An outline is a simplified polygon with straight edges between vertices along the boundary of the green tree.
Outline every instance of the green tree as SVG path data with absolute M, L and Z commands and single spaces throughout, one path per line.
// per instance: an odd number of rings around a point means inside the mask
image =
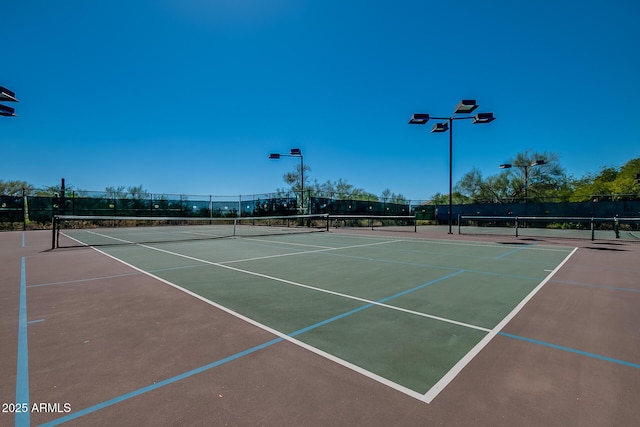
M 35 188 L 30 184 L 25 181 L 18 180 L 8 181 L 0 180 L 0 195 L 15 196 L 22 196 L 23 194 L 30 195 L 35 192 Z
M 640 157 L 629 161 L 619 169 L 611 166 L 603 167 L 598 174 L 589 173 L 584 176 L 575 182 L 575 190 L 570 201 L 583 201 L 607 198 L 613 199 L 630 198 L 636 198 L 640 196 L 640 185 L 635 177 L 640 173 Z
M 484 178 L 479 170 L 475 168 L 463 176 L 455 187 L 459 200 L 484 203 L 488 202 L 499 203 L 526 200 L 531 201 L 548 199 L 557 196 L 560 189 L 567 189 L 569 181 L 555 153 L 526 151 L 518 154 L 507 163 L 512 167 L 504 169 L 501 173 Z M 533 166 L 536 161 L 544 161 Z

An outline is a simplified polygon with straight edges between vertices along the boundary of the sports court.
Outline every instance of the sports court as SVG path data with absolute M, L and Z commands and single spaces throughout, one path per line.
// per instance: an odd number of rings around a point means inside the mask
M 640 389 L 640 288 L 639 245 L 633 241 L 563 239 L 476 235 L 449 235 L 440 227 L 399 227 L 382 230 L 319 227 L 301 232 L 281 226 L 278 232 L 236 233 L 237 223 L 223 236 L 206 225 L 179 227 L 126 227 L 59 230 L 57 249 L 52 249 L 52 231 L 9 232 L 0 234 L 0 255 L 3 261 L 2 312 L 3 372 L 9 386 L 2 389 L 2 402 L 29 402 L 29 412 L 1 414 L 2 425 L 283 425 L 633 425 L 640 415 L 634 397 Z M 33 404 L 45 403 L 44 411 L 33 411 Z

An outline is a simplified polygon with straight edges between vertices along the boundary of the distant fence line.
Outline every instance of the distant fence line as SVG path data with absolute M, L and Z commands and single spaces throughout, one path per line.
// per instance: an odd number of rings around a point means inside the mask
M 428 205 L 423 201 L 390 201 L 370 198 L 326 197 L 310 196 L 306 190 L 304 196 L 300 193 L 278 193 L 232 196 L 210 196 L 109 193 L 105 192 L 68 192 L 64 195 L 38 196 L 0 196 L 0 221 L 3 229 L 32 228 L 44 228 L 50 226 L 52 216 L 58 214 L 75 215 L 116 216 L 199 217 L 209 218 L 226 217 L 280 216 L 307 213 L 359 214 L 384 215 L 414 215 L 425 220 L 435 220 L 435 207 Z
M 79 215 L 206 217 L 262 216 L 327 213 L 331 214 L 414 215 L 420 220 L 444 223 L 448 221 L 449 205 L 422 200 L 394 200 L 361 196 L 327 194 L 319 195 L 308 192 L 270 193 L 233 196 L 214 196 L 119 193 L 80 191 L 68 191 L 63 195 L 34 195 L 16 196 L 0 195 L 0 229 L 49 228 L 52 216 L 56 214 Z M 640 216 L 640 200 L 611 200 L 593 199 L 601 201 L 578 202 L 481 203 L 453 205 L 452 214 L 454 223 L 459 215 L 482 215 L 505 216 L 513 215 L 536 216 L 570 216 L 591 217 Z

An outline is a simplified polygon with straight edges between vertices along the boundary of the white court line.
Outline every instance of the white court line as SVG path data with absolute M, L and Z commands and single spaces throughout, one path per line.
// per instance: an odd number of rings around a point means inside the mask
M 500 244 L 488 242 L 455 241 L 451 241 L 431 238 L 426 239 L 422 237 L 407 236 L 403 241 L 413 243 L 417 242 L 424 243 L 432 243 L 449 245 L 460 246 L 482 247 L 503 248 L 509 246 L 522 246 L 522 249 L 529 250 L 543 251 L 560 252 L 567 252 L 574 248 L 572 247 L 565 247 L 557 248 L 548 246 L 521 244 L 514 243 Z M 387 239 L 390 237 L 378 236 L 366 236 L 357 234 L 343 233 L 335 233 L 331 236 L 345 236 L 351 238 L 374 239 Z
M 429 403 L 452 381 L 473 358 L 504 328 L 508 322 L 512 320 L 525 305 L 555 274 L 570 258 L 578 249 L 577 246 L 539 285 L 535 288 L 496 326 L 479 342 L 439 380 L 424 396 L 424 400 Z

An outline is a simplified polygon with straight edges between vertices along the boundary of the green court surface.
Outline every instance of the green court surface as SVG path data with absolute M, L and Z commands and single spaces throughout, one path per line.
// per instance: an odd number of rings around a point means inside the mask
M 104 246 L 98 250 L 185 290 L 308 349 L 416 397 L 424 396 L 464 358 L 474 354 L 483 339 L 497 332 L 518 308 L 572 252 L 573 248 L 555 246 L 424 240 L 408 238 L 359 236 L 339 233 L 314 233 L 312 234 L 222 239 L 167 243 Z

